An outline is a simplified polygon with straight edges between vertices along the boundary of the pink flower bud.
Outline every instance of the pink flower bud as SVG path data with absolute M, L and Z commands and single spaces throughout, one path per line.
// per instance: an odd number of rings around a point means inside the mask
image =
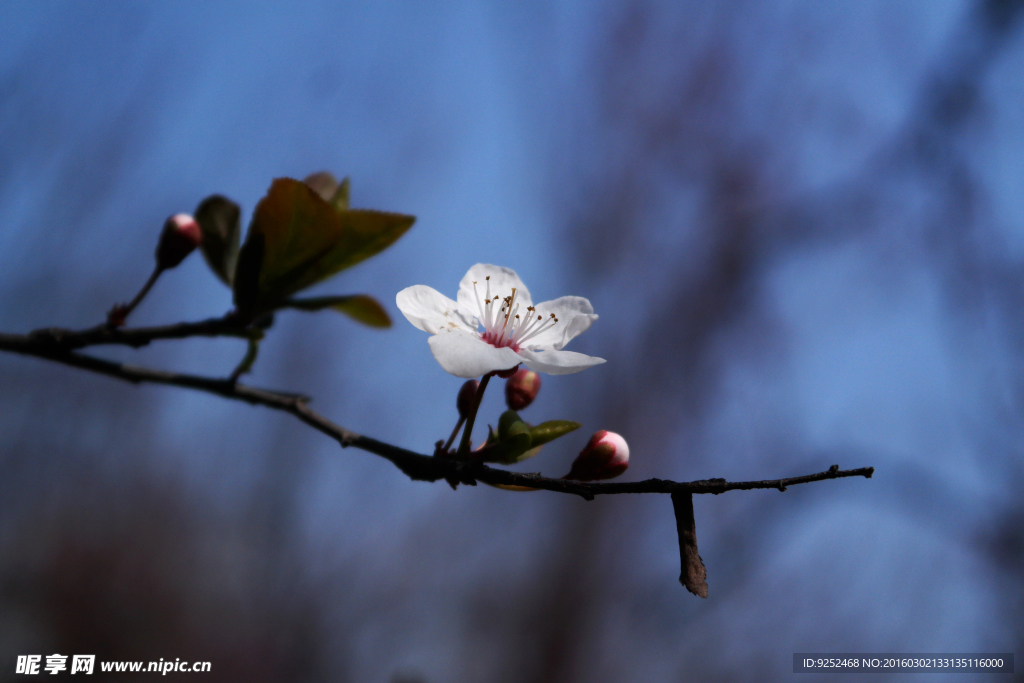
M 520 366 L 516 373 L 506 381 L 505 390 L 505 396 L 507 405 L 510 410 L 519 411 L 524 409 L 530 405 L 538 394 L 541 386 L 540 376 L 532 370 Z
M 461 418 L 468 418 L 472 411 L 479 385 L 478 380 L 468 380 L 462 386 L 457 397 L 457 408 Z
M 618 433 L 602 430 L 595 433 L 573 463 L 570 472 L 561 478 L 580 481 L 590 481 L 615 478 L 625 472 L 628 467 L 629 449 L 625 440 Z
M 174 268 L 201 243 L 201 228 L 191 215 L 183 214 L 177 214 L 167 219 L 162 231 L 156 252 L 156 259 L 159 268 L 164 269 Z

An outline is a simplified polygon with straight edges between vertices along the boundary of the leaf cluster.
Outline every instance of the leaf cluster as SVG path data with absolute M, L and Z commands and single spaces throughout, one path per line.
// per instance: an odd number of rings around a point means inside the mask
M 579 428 L 581 423 L 564 420 L 552 420 L 533 426 L 522 420 L 516 411 L 507 410 L 499 417 L 497 431 L 490 427 L 488 438 L 483 447 L 475 452 L 478 459 L 483 461 L 509 465 L 524 461 L 538 454 L 542 446 Z
M 244 244 L 240 245 L 241 211 L 236 203 L 221 195 L 213 195 L 201 201 L 194 214 L 202 233 L 201 249 L 207 263 L 218 278 L 232 289 L 235 306 L 241 319 L 251 321 L 279 309 L 288 308 L 305 311 L 336 310 L 372 327 L 390 327 L 391 321 L 383 306 L 373 297 L 363 294 L 306 298 L 293 298 L 295 294 L 365 260 L 390 246 L 412 226 L 415 216 L 349 207 L 350 184 L 346 177 L 340 184 L 329 172 L 319 172 L 301 181 L 289 178 L 276 178 L 255 209 Z

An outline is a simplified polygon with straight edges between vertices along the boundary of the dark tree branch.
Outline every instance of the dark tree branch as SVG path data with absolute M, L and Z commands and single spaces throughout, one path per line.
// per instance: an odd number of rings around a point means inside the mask
M 478 461 L 462 457 L 433 457 L 420 454 L 346 430 L 309 408 L 310 398 L 303 395 L 257 388 L 239 384 L 234 377 L 218 379 L 150 369 L 102 359 L 76 352 L 83 347 L 115 343 L 139 348 L 156 339 L 177 339 L 195 336 L 229 336 L 249 339 L 250 343 L 262 336 L 262 330 L 246 325 L 229 315 L 223 318 L 161 327 L 122 329 L 104 325 L 77 332 L 55 328 L 38 330 L 26 335 L 0 334 L 0 349 L 44 359 L 87 370 L 137 384 L 145 382 L 189 388 L 289 413 L 308 425 L 334 439 L 344 448 L 356 447 L 387 459 L 411 479 L 432 482 L 443 479 L 454 487 L 459 483 L 474 485 L 479 482 L 501 487 L 515 487 L 572 494 L 591 500 L 597 495 L 635 493 L 671 493 L 677 525 L 682 570 L 679 580 L 690 592 L 707 598 L 706 570 L 697 551 L 692 495 L 704 493 L 720 494 L 730 490 L 773 489 L 785 491 L 788 486 L 822 480 L 856 476 L 872 477 L 874 468 L 840 471 L 837 464 L 824 472 L 785 479 L 728 483 L 725 479 L 678 482 L 656 479 L 626 483 L 588 483 L 543 477 L 539 474 L 523 474 L 489 467 Z M 475 403 L 477 408 L 487 381 L 486 376 L 478 389 Z M 473 428 L 470 416 L 466 434 Z
M 160 327 L 119 330 L 101 326 L 78 332 L 51 328 L 24 335 L 0 334 L 0 349 L 49 360 L 135 383 L 153 383 L 189 388 L 290 413 L 308 425 L 336 440 L 343 447 L 356 447 L 387 459 L 411 479 L 431 482 L 446 478 L 472 486 L 479 482 L 497 486 L 512 486 L 572 494 L 591 500 L 598 495 L 635 493 L 688 494 L 719 494 L 730 490 L 775 489 L 782 491 L 792 485 L 853 476 L 872 477 L 873 467 L 841 471 L 836 464 L 824 472 L 785 479 L 739 482 L 716 479 L 681 482 L 657 479 L 623 483 L 588 483 L 549 478 L 533 473 L 519 473 L 489 467 L 474 461 L 426 456 L 346 430 L 309 408 L 310 398 L 303 395 L 250 387 L 228 379 L 218 379 L 150 369 L 101 359 L 74 352 L 87 345 L 122 344 L 137 347 L 156 339 L 171 339 L 195 336 L 219 336 L 250 337 L 250 328 L 226 318 Z

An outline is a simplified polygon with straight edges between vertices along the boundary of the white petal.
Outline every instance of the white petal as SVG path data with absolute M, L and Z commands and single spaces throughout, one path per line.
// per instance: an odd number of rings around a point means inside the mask
M 478 298 L 481 306 L 486 294 L 489 283 L 492 297 L 499 296 L 503 298 L 511 295 L 512 289 L 516 289 L 516 302 L 521 304 L 521 311 L 533 303 L 529 292 L 516 273 L 512 269 L 486 264 L 475 264 L 461 281 L 457 296 L 458 302 L 480 318 Z M 476 284 L 476 294 L 474 294 L 474 280 Z
M 571 374 L 605 362 L 604 359 L 588 356 L 584 354 L 568 351 L 560 351 L 552 350 L 538 351 L 523 349 L 518 354 L 520 358 L 529 368 L 539 372 L 543 372 L 554 375 Z
M 426 285 L 414 285 L 399 292 L 396 296 L 396 303 L 399 309 L 414 326 L 431 334 L 435 334 L 444 329 L 454 329 L 475 330 L 476 326 L 471 314 L 454 301 Z
M 443 331 L 428 339 L 433 355 L 445 371 L 458 377 L 467 378 L 479 377 L 493 371 L 511 369 L 523 361 L 511 348 L 497 348 L 485 342 L 476 333 L 455 329 Z
M 558 350 L 562 349 L 568 342 L 589 328 L 593 321 L 599 317 L 593 313 L 593 307 L 587 298 L 573 296 L 565 296 L 554 300 L 537 304 L 536 308 L 537 312 L 546 318 L 553 312 L 558 321 L 555 325 L 544 330 L 540 334 L 530 338 L 524 343 L 527 348 L 548 348 Z

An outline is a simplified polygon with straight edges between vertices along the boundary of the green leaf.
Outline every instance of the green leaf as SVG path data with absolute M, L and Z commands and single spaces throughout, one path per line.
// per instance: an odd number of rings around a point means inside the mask
M 507 440 L 498 442 L 488 447 L 482 458 L 483 462 L 492 462 L 509 465 L 519 462 L 531 448 L 529 433 L 523 432 L 513 436 Z
M 580 423 L 562 420 L 548 421 L 532 427 L 521 419 L 515 411 L 507 410 L 499 418 L 497 431 L 491 430 L 485 446 L 481 451 L 481 459 L 487 462 L 494 462 L 509 465 L 524 461 L 537 455 L 542 446 L 581 427 Z
M 412 216 L 365 210 L 337 210 L 307 184 L 288 178 L 279 178 L 273 182 L 267 194 L 257 205 L 246 241 L 240 253 L 235 285 L 235 304 L 249 315 L 273 308 L 289 296 L 379 252 L 397 240 L 415 222 Z
M 254 303 L 257 310 L 265 310 L 286 297 L 326 277 L 321 263 L 339 241 L 343 230 L 336 211 L 308 186 L 292 179 L 275 179 L 267 194 L 258 204 L 254 213 L 243 252 L 253 243 L 255 248 L 262 241 L 262 257 L 258 262 Z
M 280 304 L 278 308 L 290 308 L 306 311 L 317 311 L 329 308 L 347 315 L 359 322 L 372 327 L 383 328 L 390 327 L 392 323 L 388 314 L 382 305 L 375 299 L 368 295 L 350 295 L 346 296 L 330 296 L 296 299 L 288 299 Z
M 198 206 L 195 212 L 195 219 L 200 226 L 202 238 L 200 248 L 207 263 L 220 280 L 231 287 L 239 251 L 240 231 L 240 208 L 236 203 L 220 195 L 211 195 L 203 200 Z
M 511 441 L 515 440 L 521 443 L 523 442 L 521 438 L 524 435 L 528 437 L 530 436 L 530 427 L 524 422 L 520 421 L 512 424 L 509 429 L 504 441 Z M 528 446 L 530 443 L 530 439 L 525 442 Z
M 250 233 L 240 251 L 233 280 L 233 291 L 235 305 L 242 314 L 254 316 L 259 292 L 259 279 L 264 253 L 264 239 L 262 234 L 254 235 Z
M 505 410 L 499 417 L 496 437 L 498 441 L 503 441 L 507 439 L 513 426 L 522 425 L 526 426 L 527 432 L 529 428 L 515 410 Z M 522 428 L 518 428 L 517 432 L 522 432 Z
M 343 236 L 326 261 L 329 267 L 334 269 L 330 274 L 352 266 L 386 249 L 404 234 L 414 224 L 415 216 L 364 209 L 350 209 L 339 213 L 343 227 Z
M 514 433 L 520 424 L 525 425 L 531 438 L 528 449 L 518 452 L 511 448 L 502 454 L 506 457 L 505 464 L 515 464 L 536 456 L 544 445 L 579 428 L 582 424 L 574 422 L 561 420 L 556 420 L 543 423 L 534 427 L 530 427 L 522 422 L 513 424 L 509 429 L 509 434 Z
M 527 450 L 517 457 L 514 462 L 508 464 L 515 464 L 526 460 L 536 456 L 541 450 L 543 446 L 533 446 L 528 450 Z M 523 489 L 526 490 L 533 490 L 531 489 Z
M 487 443 L 481 454 L 484 461 L 505 464 L 513 464 L 523 459 L 524 454 L 531 449 L 530 426 L 521 420 L 515 411 L 507 410 L 499 418 L 497 433 L 492 430 Z
M 345 177 L 337 188 L 333 195 L 329 198 L 329 202 L 339 211 L 349 211 L 349 204 L 350 182 L 349 177 Z
M 539 446 L 550 442 L 581 427 L 580 423 L 562 420 L 555 420 L 542 423 L 534 427 L 530 428 L 531 441 L 533 446 Z

